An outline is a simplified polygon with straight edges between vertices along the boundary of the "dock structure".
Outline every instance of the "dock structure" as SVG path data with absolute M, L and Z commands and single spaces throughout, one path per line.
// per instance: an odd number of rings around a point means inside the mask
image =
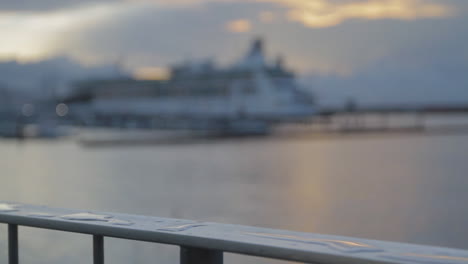
M 350 106 L 331 108 L 324 107 L 320 109 L 315 117 L 310 120 L 308 124 L 321 126 L 325 128 L 322 132 L 359 133 L 414 132 L 458 132 L 466 132 L 468 127 L 466 120 L 457 123 L 432 125 L 430 121 L 434 118 L 443 119 L 449 119 L 455 117 L 468 116 L 468 104 L 454 104 L 450 105 L 444 104 L 410 105 L 393 105 L 359 106 L 350 103 Z M 402 117 L 408 119 L 400 124 L 389 121 L 397 121 Z M 369 117 L 373 122 L 368 122 Z
M 18 230 L 20 226 L 87 234 L 92 237 L 93 249 L 93 264 L 104 264 L 104 237 L 109 237 L 174 245 L 180 247 L 180 264 L 223 264 L 223 252 L 307 263 L 320 264 L 446 264 L 455 264 L 468 263 L 468 251 L 463 250 L 389 242 L 279 230 L 246 226 L 214 223 L 135 215 L 88 211 L 52 208 L 48 207 L 14 203 L 0 202 L 0 222 L 8 225 L 9 264 L 19 264 L 19 242 Z
M 366 106 L 347 106 L 340 108 L 325 107 L 319 110 L 319 115 L 330 115 L 346 113 L 373 114 L 387 114 L 410 113 L 433 114 L 464 114 L 468 113 L 468 104 L 426 104 L 422 105 L 388 105 Z

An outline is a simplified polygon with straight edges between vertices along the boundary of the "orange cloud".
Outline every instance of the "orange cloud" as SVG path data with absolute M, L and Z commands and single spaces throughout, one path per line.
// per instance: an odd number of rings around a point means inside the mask
M 220 3 L 237 2 L 251 3 L 256 2 L 275 3 L 286 7 L 289 9 L 287 17 L 289 20 L 299 22 L 306 26 L 316 28 L 336 26 L 349 19 L 364 19 L 368 20 L 385 19 L 390 19 L 411 20 L 423 18 L 446 17 L 454 14 L 454 8 L 448 4 L 441 0 L 430 2 L 426 0 L 126 0 L 134 2 L 154 2 L 160 5 L 181 6 L 204 4 L 212 2 Z M 269 12 L 265 12 L 259 16 L 261 21 L 268 23 L 274 19 Z
M 243 33 L 251 31 L 252 27 L 252 26 L 249 20 L 245 19 L 237 19 L 239 20 L 230 21 L 226 26 L 226 27 L 230 32 L 239 33 Z
M 166 80 L 169 78 L 170 74 L 169 70 L 167 68 L 159 67 L 143 67 L 141 68 L 137 68 L 134 73 L 134 77 L 138 79 L 145 80 Z
M 343 3 L 333 2 L 325 0 L 256 0 L 259 2 L 274 2 L 289 8 L 288 19 L 299 22 L 309 27 L 318 28 L 335 26 L 349 19 L 390 19 L 411 20 L 420 18 L 441 17 L 445 17 L 453 15 L 454 11 L 451 7 L 441 4 L 432 3 L 422 0 L 365 0 L 347 1 Z

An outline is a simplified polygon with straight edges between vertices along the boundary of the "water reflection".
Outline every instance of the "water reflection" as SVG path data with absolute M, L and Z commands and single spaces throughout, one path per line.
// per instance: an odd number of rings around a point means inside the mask
M 279 234 L 259 233 L 246 233 L 244 234 L 258 237 L 274 239 L 295 242 L 310 244 L 325 246 L 331 249 L 335 250 L 349 253 L 370 252 L 377 252 L 382 250 L 371 245 L 366 244 L 353 241 L 338 240 L 330 239 L 307 238 L 298 236 L 284 235 Z
M 112 219 L 107 222 L 113 225 L 129 226 L 135 224 L 130 221 L 116 219 Z
M 46 213 L 36 212 L 32 212 L 25 214 L 28 216 L 35 217 L 48 218 L 53 217 L 56 215 Z
M 18 209 L 13 205 L 4 203 L 0 203 L 0 212 L 11 212 L 18 211 Z
M 174 226 L 169 226 L 157 229 L 163 231 L 178 232 L 185 231 L 196 227 L 200 227 L 205 226 L 205 224 L 199 223 L 193 223 L 189 224 L 186 224 Z
M 75 214 L 65 215 L 61 216 L 61 218 L 69 220 L 84 221 L 100 221 L 107 222 L 113 216 L 102 215 L 90 213 L 77 213 Z

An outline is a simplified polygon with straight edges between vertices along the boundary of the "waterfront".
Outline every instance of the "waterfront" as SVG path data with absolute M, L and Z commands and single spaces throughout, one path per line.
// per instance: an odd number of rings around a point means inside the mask
M 1 200 L 40 204 L 59 207 L 139 214 L 258 226 L 321 233 L 461 248 L 468 249 L 467 234 L 468 211 L 462 202 L 468 199 L 466 150 L 468 146 L 468 135 L 404 135 L 382 136 L 348 136 L 316 139 L 294 138 L 224 139 L 183 144 L 159 144 L 150 146 L 89 148 L 80 146 L 72 140 L 46 141 L 36 140 L 23 142 L 11 140 L 0 140 L 0 154 L 2 170 Z M 90 256 L 90 237 L 24 228 L 20 233 L 23 263 L 81 263 Z M 110 239 L 106 246 L 109 263 L 139 263 L 160 259 L 171 263 L 176 262 L 177 248 Z M 6 259 L 6 242 L 3 238 L 0 242 L 0 257 Z M 258 259 L 242 257 L 244 263 L 259 263 Z M 6 237 L 6 228 L 1 226 L 2 237 Z M 154 247 L 166 249 L 153 251 Z

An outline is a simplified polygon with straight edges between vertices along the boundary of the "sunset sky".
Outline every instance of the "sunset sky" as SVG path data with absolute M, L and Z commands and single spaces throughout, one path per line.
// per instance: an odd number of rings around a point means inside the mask
M 201 58 L 217 58 L 222 65 L 231 62 L 241 55 L 252 38 L 259 35 L 268 41 L 268 53 L 273 56 L 279 52 L 286 57 L 289 66 L 303 74 L 326 76 L 356 77 L 371 72 L 373 76 L 403 69 L 416 77 L 430 75 L 434 69 L 459 74 L 457 78 L 468 73 L 468 1 L 464 0 L 216 0 L 30 0 L 20 1 L 0 0 L 0 60 L 32 61 L 65 54 L 87 64 L 112 63 L 118 62 L 131 71 L 159 70 L 163 67 L 181 60 Z M 383 71 L 374 72 L 377 66 Z

